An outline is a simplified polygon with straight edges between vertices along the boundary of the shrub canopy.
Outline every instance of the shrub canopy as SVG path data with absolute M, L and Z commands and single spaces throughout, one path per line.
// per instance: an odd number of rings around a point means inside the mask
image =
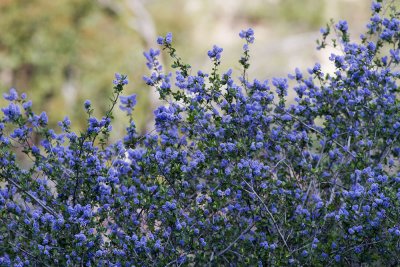
M 145 53 L 151 74 L 144 78 L 146 83 L 157 90 L 166 104 L 155 109 L 155 130 L 140 136 L 136 131 L 132 113 L 137 96 L 120 96 L 128 81 L 125 75 L 116 74 L 109 111 L 100 119 L 94 117 L 90 100 L 84 103 L 87 120 L 87 129 L 80 133 L 71 132 L 68 117 L 59 123 L 60 129 L 48 129 L 46 113 L 34 114 L 25 94 L 20 95 L 13 89 L 3 96 L 9 101 L 0 120 L 0 266 L 96 266 L 245 265 L 353 265 L 369 263 L 400 265 L 400 137 L 399 63 L 400 15 L 393 6 L 375 2 L 372 6 L 372 15 L 365 34 L 358 43 L 350 41 L 347 23 L 343 21 L 323 28 L 319 48 L 331 45 L 339 51 L 329 57 L 335 67 L 334 73 L 324 73 L 318 63 L 306 73 L 297 70 L 287 78 L 274 78 L 270 81 L 248 80 L 247 70 L 250 66 L 250 46 L 254 41 L 254 32 L 250 28 L 238 34 L 244 41 L 243 54 L 239 61 L 243 71 L 237 81 L 232 76 L 232 69 L 222 73 L 219 68 L 224 51 L 215 45 L 208 53 L 213 65 L 211 72 L 193 71 L 190 66 L 182 62 L 172 45 L 172 34 L 156 40 L 173 60 L 174 74 L 164 72 L 158 60 L 161 51 L 153 49 Z M 130 118 L 125 138 L 110 145 L 107 138 L 111 131 L 112 111 L 117 104 Z M 297 94 L 293 101 L 288 101 L 288 95 Z M 328 41 L 332 33 L 335 39 Z

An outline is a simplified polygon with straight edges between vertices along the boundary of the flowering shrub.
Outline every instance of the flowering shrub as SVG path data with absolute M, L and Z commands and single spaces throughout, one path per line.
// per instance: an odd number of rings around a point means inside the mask
M 84 108 L 88 117 L 86 130 L 78 134 L 71 130 L 68 117 L 60 122 L 58 130 L 48 129 L 46 113 L 34 114 L 25 94 L 19 95 L 13 88 L 4 96 L 9 102 L 0 121 L 0 266 L 103 266 L 248 265 L 264 266 L 279 265 L 355 265 L 367 263 L 400 265 L 400 138 L 399 61 L 400 23 L 399 14 L 380 3 L 374 3 L 367 34 L 362 36 L 359 44 L 350 41 L 346 21 L 323 28 L 319 49 L 331 44 L 341 52 L 330 57 L 336 69 L 334 73 L 324 73 L 318 63 L 304 75 L 299 69 L 286 78 L 273 78 L 271 87 L 268 81 L 248 80 L 247 70 L 250 66 L 250 46 L 254 41 L 254 32 L 250 29 L 239 33 L 245 43 L 243 56 L 239 61 L 244 71 L 237 83 L 232 77 L 232 71 L 219 72 L 223 49 L 215 46 L 207 53 L 213 64 L 212 71 L 192 73 L 190 66 L 183 64 L 172 45 L 172 34 L 158 38 L 158 42 L 171 57 L 176 74 L 164 73 L 158 59 L 160 51 L 154 50 L 144 53 L 151 73 L 144 81 L 156 89 L 166 104 L 155 109 L 155 131 L 142 136 L 136 132 L 132 114 L 136 101 L 135 95 L 119 97 L 128 81 L 125 75 L 116 75 L 110 109 L 101 119 L 94 117 L 91 102 L 85 101 Z M 108 138 L 111 131 L 112 111 L 117 104 L 131 118 L 123 139 L 109 146 Z M 332 31 L 339 38 L 331 43 L 326 40 Z M 287 99 L 288 92 L 297 94 L 292 104 Z

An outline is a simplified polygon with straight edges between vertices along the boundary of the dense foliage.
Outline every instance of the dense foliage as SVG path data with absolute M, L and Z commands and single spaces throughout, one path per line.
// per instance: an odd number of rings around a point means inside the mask
M 152 75 L 144 78 L 147 84 L 155 88 L 166 104 L 155 109 L 155 130 L 143 136 L 137 134 L 132 114 L 137 96 L 119 96 L 128 82 L 126 76 L 117 74 L 109 111 L 100 119 L 95 118 L 90 100 L 84 103 L 87 119 L 87 130 L 78 134 L 71 132 L 68 117 L 59 123 L 60 130 L 48 129 L 46 113 L 34 114 L 31 108 L 32 103 L 12 89 L 4 96 L 11 103 L 2 109 L 3 115 L 0 122 L 0 265 L 5 266 L 160 266 L 197 264 L 202 265 L 311 265 L 315 266 L 371 263 L 395 265 L 400 264 L 400 137 L 399 65 L 400 61 L 400 14 L 389 5 L 373 2 L 368 30 L 359 43 L 351 42 L 345 20 L 323 28 L 319 49 L 331 44 L 339 50 L 329 58 L 335 66 L 334 73 L 324 73 L 318 63 L 304 75 L 299 69 L 286 78 L 273 78 L 271 87 L 268 81 L 249 81 L 247 71 L 250 66 L 250 46 L 254 41 L 254 30 L 248 29 L 239 34 L 245 42 L 243 55 L 239 61 L 243 71 L 237 83 L 232 77 L 232 71 L 220 72 L 219 67 L 223 50 L 216 45 L 207 53 L 214 65 L 210 73 L 199 71 L 194 74 L 189 65 L 183 63 L 173 47 L 171 34 L 156 40 L 171 57 L 176 74 L 164 73 L 158 60 L 159 50 L 151 50 L 145 54 Z M 111 131 L 112 111 L 117 104 L 131 118 L 124 139 L 109 146 L 108 137 Z M 287 96 L 293 92 L 297 95 L 291 103 Z M 332 32 L 337 39 L 328 43 L 328 37 Z M 31 159 L 31 164 L 23 164 L 25 158 Z

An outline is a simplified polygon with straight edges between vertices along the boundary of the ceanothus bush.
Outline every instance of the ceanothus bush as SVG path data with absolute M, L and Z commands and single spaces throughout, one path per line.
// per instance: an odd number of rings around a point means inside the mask
M 274 78 L 270 81 L 249 80 L 247 72 L 250 66 L 250 45 L 255 41 L 252 28 L 238 34 L 244 40 L 243 55 L 239 61 L 243 70 L 238 80 L 234 79 L 232 70 L 220 71 L 223 48 L 215 46 L 207 53 L 213 65 L 211 72 L 194 72 L 177 54 L 172 45 L 172 34 L 158 38 L 157 43 L 172 57 L 175 73 L 164 72 L 158 60 L 161 51 L 152 49 L 144 54 L 151 74 L 144 78 L 146 84 L 156 89 L 165 104 L 155 109 L 155 129 L 144 136 L 137 133 L 132 113 L 137 96 L 120 96 L 128 81 L 125 75 L 116 74 L 109 111 L 101 118 L 95 118 L 90 100 L 83 103 L 87 117 L 87 128 L 79 134 L 71 130 L 71 122 L 66 117 L 55 130 L 48 128 L 46 113 L 35 114 L 25 94 L 19 94 L 13 88 L 3 96 L 10 103 L 3 108 L 0 120 L 0 266 L 177 266 L 181 265 L 270 266 L 288 266 L 359 265 L 367 263 L 392 266 L 400 264 L 400 102 L 399 98 L 400 28 L 399 13 L 389 4 L 374 2 L 367 30 L 358 43 L 350 41 L 347 22 L 343 21 L 323 28 L 319 49 L 329 45 L 336 47 L 338 52 L 329 56 L 336 71 L 325 74 L 318 63 L 305 74 L 298 69 L 286 78 Z M 112 128 L 113 108 L 118 105 L 129 117 L 126 134 L 120 141 L 110 144 L 109 137 Z M 297 95 L 293 101 L 287 100 L 288 93 Z M 327 41 L 332 32 L 335 39 Z

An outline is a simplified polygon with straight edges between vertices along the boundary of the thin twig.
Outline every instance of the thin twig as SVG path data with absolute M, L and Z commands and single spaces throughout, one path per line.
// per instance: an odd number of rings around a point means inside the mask
M 254 226 L 254 222 L 251 224 L 233 241 L 224 249 L 218 253 L 217 253 L 216 257 L 218 257 L 225 253 L 226 251 L 230 250 L 231 247 L 245 234 Z M 213 260 L 211 257 L 210 262 Z
M 30 197 L 44 209 L 48 212 L 57 217 L 57 213 L 52 209 L 51 208 L 46 206 L 41 200 L 37 198 L 33 195 L 27 191 L 23 189 L 20 185 L 11 179 L 6 177 L 2 175 L 2 178 L 4 178 L 9 182 L 11 183 L 21 191 L 25 194 L 29 196 Z
M 271 219 L 272 219 L 273 223 L 279 234 L 284 244 L 287 248 L 290 252 L 291 251 L 288 245 L 287 244 L 286 240 L 281 232 L 279 227 L 273 215 L 268 208 L 265 203 L 261 198 L 255 191 L 253 187 L 246 181 L 243 179 L 244 182 L 249 186 L 252 191 L 257 197 L 263 205 Z
M 284 112 L 288 115 L 295 119 L 299 122 L 304 126 L 320 135 L 326 138 L 326 136 L 320 131 L 310 126 L 305 123 L 300 119 L 296 116 L 287 112 Z M 354 158 L 356 158 L 356 156 L 352 154 L 349 150 L 345 149 L 343 145 L 338 142 L 334 140 L 330 140 L 334 143 L 340 147 L 346 152 Z

